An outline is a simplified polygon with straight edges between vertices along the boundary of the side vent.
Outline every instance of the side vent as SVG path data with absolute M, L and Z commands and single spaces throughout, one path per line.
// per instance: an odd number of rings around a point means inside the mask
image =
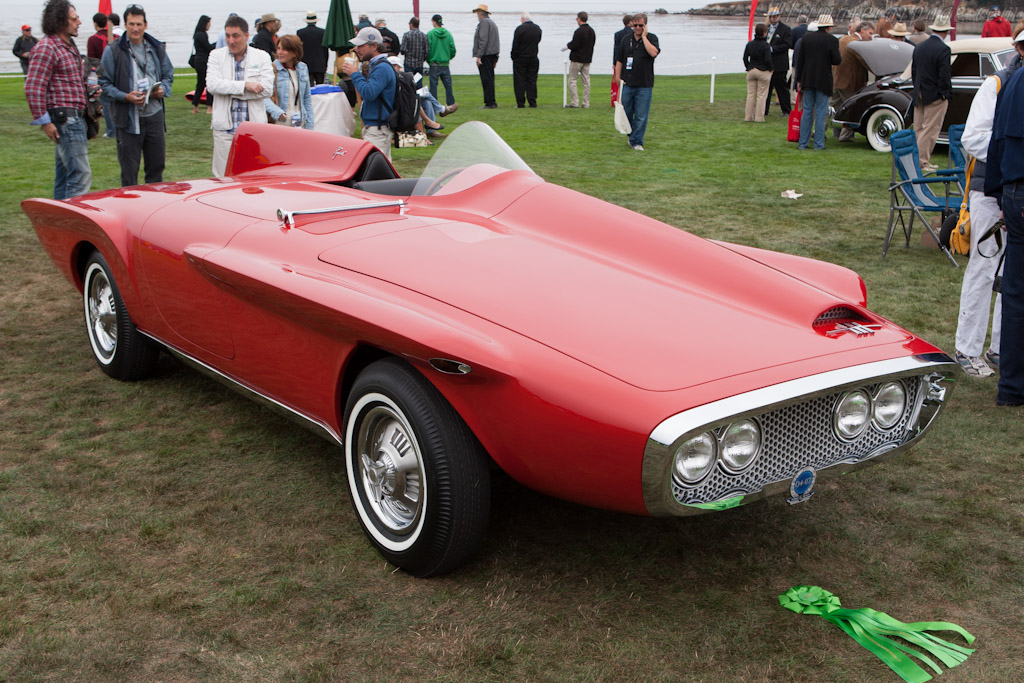
M 835 306 L 821 313 L 812 324 L 814 331 L 824 336 L 831 337 L 836 337 L 842 334 L 851 333 L 856 336 L 868 336 L 881 327 L 858 311 L 848 306 Z

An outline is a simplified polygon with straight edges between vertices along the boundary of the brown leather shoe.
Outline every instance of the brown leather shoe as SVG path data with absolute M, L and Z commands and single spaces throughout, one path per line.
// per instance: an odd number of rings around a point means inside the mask
M 451 105 L 445 106 L 443 110 L 439 114 L 439 116 L 444 117 L 450 114 L 455 112 L 459 107 L 458 103 L 454 103 Z

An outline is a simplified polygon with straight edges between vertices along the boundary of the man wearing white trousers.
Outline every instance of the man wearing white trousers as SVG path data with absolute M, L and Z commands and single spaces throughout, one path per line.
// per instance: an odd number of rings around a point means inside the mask
M 1002 261 L 1002 248 L 993 236 L 979 244 L 979 239 L 999 220 L 1001 213 L 996 198 L 984 195 L 985 165 L 992 129 L 998 91 L 1020 65 L 1020 59 L 1015 59 L 1010 66 L 985 80 L 973 100 L 962 139 L 965 151 L 976 159 L 969 190 L 969 208 L 971 224 L 970 247 L 970 258 L 964 273 L 955 341 L 957 361 L 969 376 L 986 377 L 994 374 L 993 364 L 998 369 L 999 357 L 1001 318 L 1001 295 L 997 295 L 992 320 L 992 332 L 988 350 L 983 353 L 992 303 L 992 285 Z M 1014 43 L 1019 55 L 1024 54 L 1024 31 L 1020 42 Z

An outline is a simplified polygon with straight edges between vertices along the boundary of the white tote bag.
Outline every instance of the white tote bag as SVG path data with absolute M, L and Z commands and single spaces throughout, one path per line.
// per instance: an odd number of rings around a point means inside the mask
M 614 123 L 617 131 L 625 135 L 629 135 L 633 131 L 620 100 L 616 100 L 614 107 Z

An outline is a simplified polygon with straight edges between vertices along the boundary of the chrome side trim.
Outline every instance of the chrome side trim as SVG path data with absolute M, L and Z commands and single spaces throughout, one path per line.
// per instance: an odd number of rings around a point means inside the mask
M 395 207 L 401 207 L 406 204 L 403 200 L 393 201 L 366 203 L 336 207 L 332 207 L 317 209 L 295 210 L 277 209 L 277 218 L 282 221 L 287 228 L 294 227 L 295 222 L 293 217 L 301 215 L 321 214 L 359 210 Z
M 152 339 L 172 355 L 190 367 L 271 410 L 273 412 L 297 424 L 338 446 L 343 445 L 342 438 L 328 425 L 319 419 L 305 414 L 273 398 L 266 395 L 230 376 L 155 337 L 139 330 L 140 333 Z
M 697 514 L 707 511 L 681 505 L 671 495 L 671 473 L 673 446 L 681 440 L 725 422 L 754 416 L 874 381 L 916 376 L 922 378 L 930 372 L 954 374 L 957 364 L 944 353 L 927 355 L 906 357 L 853 366 L 784 382 L 698 406 L 667 418 L 652 430 L 645 449 L 642 468 L 642 488 L 645 504 L 651 516 L 668 516 Z M 922 404 L 928 394 L 935 394 L 929 406 L 946 401 L 950 387 L 940 386 L 935 382 L 935 388 L 929 392 L 923 392 L 909 424 L 918 426 L 906 436 L 906 440 L 883 453 L 873 453 L 857 461 L 834 465 L 822 470 L 831 474 L 865 466 L 903 450 L 921 436 L 930 425 L 936 411 L 921 420 Z M 789 482 L 768 482 L 760 492 L 744 494 L 743 504 L 785 489 Z

